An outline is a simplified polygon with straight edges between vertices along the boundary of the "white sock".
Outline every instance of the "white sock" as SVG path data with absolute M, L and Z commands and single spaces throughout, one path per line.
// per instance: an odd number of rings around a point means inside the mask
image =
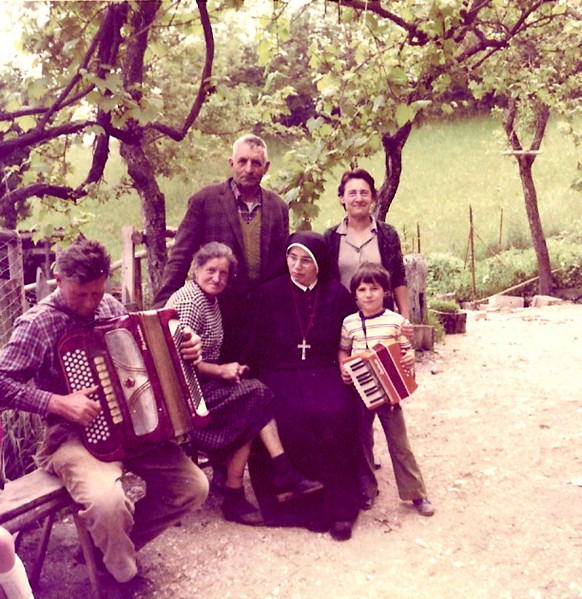
M 25 568 L 18 555 L 15 555 L 15 563 L 11 570 L 0 574 L 0 585 L 6 595 L 7 599 L 34 599 L 33 593 L 29 583 Z

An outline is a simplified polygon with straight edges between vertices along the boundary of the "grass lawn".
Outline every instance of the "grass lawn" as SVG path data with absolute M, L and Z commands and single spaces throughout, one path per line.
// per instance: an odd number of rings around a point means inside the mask
M 399 190 L 387 218 L 399 231 L 405 251 L 416 251 L 418 244 L 417 231 L 420 231 L 420 248 L 423 253 L 448 252 L 464 259 L 467 249 L 469 222 L 469 207 L 472 207 L 476 238 L 476 254 L 483 256 L 511 246 L 526 247 L 531 245 L 517 165 L 513 158 L 502 154 L 504 146 L 500 125 L 489 118 L 481 117 L 458 121 L 427 124 L 413 131 L 403 153 L 403 172 Z M 572 141 L 560 133 L 555 123 L 551 123 L 534 168 L 541 217 L 546 236 L 582 227 L 579 216 L 580 196 L 569 187 L 574 176 L 576 157 Z M 113 197 L 104 205 L 87 198 L 72 212 L 75 218 L 89 217 L 82 229 L 87 236 L 99 239 L 107 245 L 115 258 L 119 256 L 121 226 L 128 223 L 142 229 L 139 200 L 135 192 L 129 192 L 117 199 Z M 229 173 L 226 155 L 222 162 L 196 164 L 192 169 L 192 179 L 188 184 L 163 179 L 160 184 L 166 196 L 168 225 L 177 226 L 183 216 L 189 196 L 201 186 L 225 178 Z M 320 201 L 320 213 L 313 223 L 314 230 L 321 231 L 338 222 L 344 215 L 336 195 L 337 185 L 341 173 L 341 168 L 330 176 L 326 190 Z M 66 225 L 70 216 L 37 209 L 21 228 L 30 228 L 39 224 Z M 363 160 L 360 165 L 371 171 L 379 186 L 384 174 L 383 156 L 379 155 L 370 160 Z M 116 182 L 124 171 L 124 163 L 118 159 L 109 162 L 104 185 Z M 271 173 L 276 173 L 281 166 L 284 146 L 271 143 Z M 87 154 L 77 153 L 77 169 L 81 176 L 86 170 Z M 270 176 L 265 181 L 268 187 Z

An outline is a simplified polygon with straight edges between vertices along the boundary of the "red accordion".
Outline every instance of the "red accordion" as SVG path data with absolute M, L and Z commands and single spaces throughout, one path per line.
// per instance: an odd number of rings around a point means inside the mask
M 405 369 L 401 363 L 402 352 L 399 343 L 387 345 L 378 342 L 371 350 L 366 350 L 353 355 L 343 361 L 343 366 L 350 375 L 353 383 L 361 398 L 368 409 L 374 409 L 386 403 L 397 404 L 415 391 L 418 385 L 415 380 L 413 370 Z
M 113 461 L 137 454 L 156 443 L 184 435 L 207 424 L 209 417 L 194 367 L 181 359 L 179 348 L 183 335 L 183 327 L 174 308 L 131 313 L 117 318 L 95 323 L 91 328 L 78 329 L 65 334 L 59 343 L 58 351 L 64 375 L 70 392 L 98 385 L 98 389 L 92 398 L 100 401 L 102 409 L 96 420 L 83 430 L 83 440 L 89 452 L 103 461 Z

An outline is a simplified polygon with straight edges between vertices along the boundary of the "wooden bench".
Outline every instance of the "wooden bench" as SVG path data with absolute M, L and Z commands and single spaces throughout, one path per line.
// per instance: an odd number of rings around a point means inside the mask
M 61 481 L 56 477 L 40 469 L 8 483 L 0 493 L 0 524 L 12 533 L 23 533 L 42 523 L 42 532 L 34 563 L 29 573 L 29 579 L 33 590 L 37 587 L 47 551 L 53 524 L 58 512 L 66 507 L 71 509 L 85 560 L 91 585 L 95 599 L 100 599 L 96 562 L 91 538 L 84 524 L 78 515 L 79 506 L 73 502 Z

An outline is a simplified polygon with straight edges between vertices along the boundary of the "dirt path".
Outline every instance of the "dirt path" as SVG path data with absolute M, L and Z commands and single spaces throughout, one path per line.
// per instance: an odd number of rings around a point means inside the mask
M 582 366 L 582 305 L 566 304 L 505 313 L 469 313 L 466 335 L 449 336 L 434 354 L 424 355 L 418 364 L 419 389 L 405 406 L 409 435 L 437 511 L 433 518 L 423 518 L 398 499 L 385 443 L 377 433 L 378 453 L 382 461 L 380 498 L 371 511 L 362 513 L 351 541 L 338 544 L 327 535 L 292 529 L 253 529 L 222 522 L 219 511 L 219 498 L 211 496 L 202 510 L 146 547 L 139 555 L 143 573 L 156 584 L 149 597 L 217 599 L 401 599 L 499 598 L 532 599 L 582 598 L 582 400 L 580 389 Z M 74 563 L 75 538 L 70 520 L 56 526 L 37 598 L 90 597 L 84 567 Z M 106 586 L 106 597 L 118 596 Z

